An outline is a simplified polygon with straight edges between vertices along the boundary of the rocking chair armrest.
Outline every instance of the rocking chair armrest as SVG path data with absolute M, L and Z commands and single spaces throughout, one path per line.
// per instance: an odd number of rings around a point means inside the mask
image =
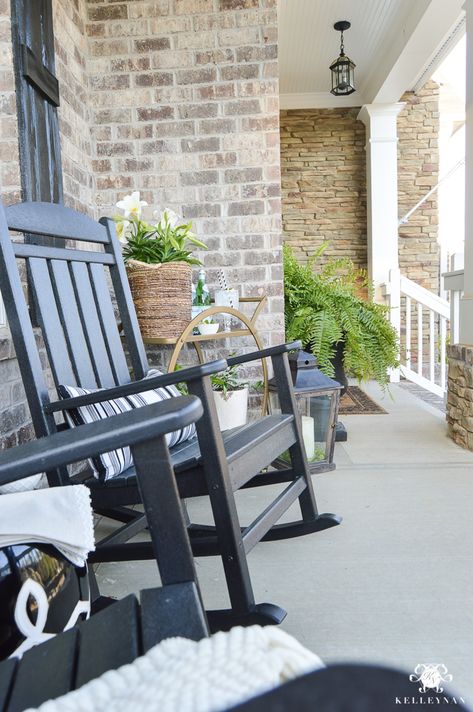
M 205 377 L 223 371 L 227 368 L 227 360 L 220 359 L 185 369 L 144 379 L 130 383 L 101 390 L 85 395 L 65 399 L 47 404 L 44 408 L 45 413 L 58 412 L 93 404 L 107 400 L 113 399 L 179 383 L 200 380 Z
M 111 450 L 129 445 L 136 445 L 182 428 L 199 419 L 203 412 L 201 401 L 195 395 L 169 399 L 136 409 L 93 423 L 56 433 L 8 450 L 0 454 L 0 484 L 4 484 L 22 479 L 30 475 L 86 459 Z
M 228 367 L 229 366 L 241 364 L 268 357 L 278 356 L 284 353 L 300 349 L 302 345 L 300 341 L 288 342 L 290 343 L 283 344 L 242 355 L 234 356 L 227 358 Z

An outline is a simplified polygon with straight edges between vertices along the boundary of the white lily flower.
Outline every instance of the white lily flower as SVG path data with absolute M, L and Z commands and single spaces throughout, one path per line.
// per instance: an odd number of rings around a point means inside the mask
M 128 234 L 130 225 L 130 221 L 124 220 L 117 223 L 116 228 L 117 235 L 120 243 L 127 244 L 128 240 Z
M 165 208 L 165 209 L 161 211 L 157 210 L 153 213 L 154 217 L 157 218 L 157 226 L 158 226 L 164 229 L 166 225 L 166 217 L 171 229 L 175 228 L 179 225 L 183 224 L 184 220 L 179 215 L 169 208 Z
M 149 204 L 145 201 L 140 200 L 140 191 L 135 191 L 130 194 L 125 196 L 123 200 L 121 200 L 116 203 L 116 207 L 124 211 L 124 216 L 127 217 L 134 216 L 140 219 L 141 215 L 141 210 L 143 206 L 147 206 Z

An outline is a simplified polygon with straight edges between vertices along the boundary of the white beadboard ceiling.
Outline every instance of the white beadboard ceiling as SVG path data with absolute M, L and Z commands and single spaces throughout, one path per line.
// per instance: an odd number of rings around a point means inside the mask
M 392 73 L 397 64 L 404 61 L 404 74 L 407 75 L 406 66 L 411 69 L 413 82 L 438 50 L 437 43 L 445 42 L 445 34 L 450 32 L 461 14 L 462 0 L 278 0 L 279 29 L 280 95 L 290 97 L 328 96 L 328 101 L 349 102 L 355 106 L 374 99 L 387 77 L 393 85 Z M 345 52 L 356 64 L 355 76 L 357 91 L 351 98 L 341 97 L 330 99 L 330 78 L 329 65 L 339 54 L 340 34 L 332 28 L 337 20 L 349 20 L 353 26 L 345 32 Z M 418 37 L 419 27 L 424 24 L 424 37 Z M 413 88 L 405 85 L 401 91 Z

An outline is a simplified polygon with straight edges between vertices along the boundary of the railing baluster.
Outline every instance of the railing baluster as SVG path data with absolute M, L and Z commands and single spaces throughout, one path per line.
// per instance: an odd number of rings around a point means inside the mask
M 440 373 L 441 387 L 444 392 L 446 388 L 446 341 L 447 329 L 446 318 L 441 316 L 440 319 Z
M 450 297 L 453 301 L 452 317 L 451 324 L 451 343 L 455 344 L 459 343 L 459 322 L 460 302 L 461 292 L 457 290 L 451 292 L 451 297 Z
M 400 291 L 402 299 L 402 307 L 405 311 L 399 310 L 402 321 L 402 334 L 405 339 L 405 350 L 401 355 L 401 372 L 410 380 L 436 395 L 441 396 L 445 395 L 446 381 L 446 340 L 452 304 L 409 279 L 401 275 L 400 280 Z M 417 348 L 417 355 L 414 353 L 417 364 L 413 364 L 413 348 Z M 441 386 L 437 372 L 439 359 L 441 370 L 440 376 Z M 428 329 L 427 333 L 424 340 L 424 331 Z M 417 337 L 417 345 L 412 341 Z
M 435 384 L 435 323 L 434 314 L 433 310 L 429 310 L 429 349 L 430 371 L 430 380 Z
M 406 362 L 406 367 L 410 369 L 411 367 L 411 297 L 406 296 L 405 300 L 406 330 L 405 342 Z
M 422 305 L 419 301 L 417 304 L 418 312 L 417 326 L 418 352 L 418 359 L 417 370 L 419 375 L 423 376 L 423 309 Z

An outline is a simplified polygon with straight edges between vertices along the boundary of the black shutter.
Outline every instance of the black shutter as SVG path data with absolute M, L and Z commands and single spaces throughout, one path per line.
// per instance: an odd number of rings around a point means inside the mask
M 59 93 L 58 82 L 55 76 L 54 36 L 51 0 L 11 0 L 12 20 L 12 32 L 16 85 L 22 189 L 24 200 L 55 202 L 62 202 L 63 194 L 59 127 L 57 109 L 59 102 Z M 37 241 L 32 235 L 29 241 Z M 45 243 L 44 236 L 40 242 Z

